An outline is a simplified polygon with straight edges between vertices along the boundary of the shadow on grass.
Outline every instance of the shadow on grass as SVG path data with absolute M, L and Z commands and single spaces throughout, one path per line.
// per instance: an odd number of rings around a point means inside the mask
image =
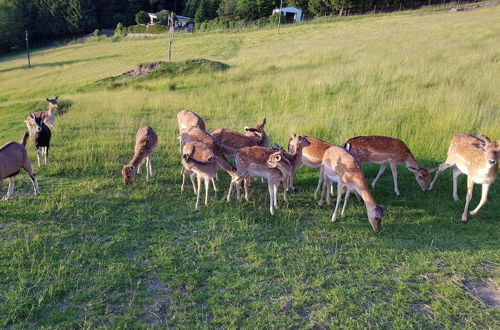
M 23 65 L 15 67 L 0 70 L 0 72 L 7 72 L 24 69 L 28 69 L 40 67 L 56 67 L 65 65 L 78 63 L 91 62 L 104 59 L 113 58 L 119 57 L 121 55 L 110 55 L 106 56 L 102 56 L 82 59 L 74 60 L 70 60 L 54 62 L 40 63 L 33 63 L 30 68 L 28 65 Z

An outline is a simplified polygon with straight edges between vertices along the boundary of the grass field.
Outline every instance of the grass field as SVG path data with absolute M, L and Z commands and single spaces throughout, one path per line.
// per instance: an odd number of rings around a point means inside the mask
M 465 177 L 460 177 L 460 202 L 453 202 L 450 172 L 442 176 L 434 192 L 421 192 L 412 174 L 401 166 L 399 178 L 401 197 L 394 196 L 391 175 L 386 171 L 373 192 L 377 202 L 389 208 L 380 233 L 371 231 L 364 206 L 352 198 L 346 218 L 331 224 L 332 206 L 318 207 L 312 197 L 319 171 L 300 167 L 295 182 L 299 189 L 273 218 L 269 215 L 267 185 L 255 182 L 250 202 L 224 202 L 229 177 L 220 171 L 219 195 L 198 213 L 193 212 L 195 199 L 190 190 L 180 194 L 180 157 L 178 151 L 176 112 L 187 107 L 202 116 L 210 130 L 223 127 L 240 131 L 266 117 L 270 140 L 285 145 L 291 132 L 310 135 L 340 144 L 352 136 L 379 134 L 402 138 L 423 166 L 435 166 L 444 160 L 451 137 L 460 131 L 500 139 L 500 6 L 492 8 L 455 13 L 373 15 L 348 20 L 324 21 L 283 28 L 278 36 L 273 29 L 236 33 L 181 35 L 174 42 L 174 61 L 203 58 L 224 62 L 231 67 L 226 71 L 174 75 L 159 79 L 132 81 L 126 85 L 95 88 L 95 81 L 130 70 L 138 64 L 166 59 L 166 38 L 80 43 L 33 52 L 31 70 L 22 55 L 0 57 L 0 143 L 21 139 L 25 129 L 23 121 L 28 112 L 46 109 L 45 98 L 59 94 L 65 113 L 56 118 L 49 165 L 36 170 L 43 194 L 35 198 L 26 174 L 19 175 L 13 200 L 0 202 L 0 327 L 20 329 L 38 327 L 84 328 L 109 327 L 340 328 L 499 328 L 499 252 L 500 184 L 493 184 L 487 205 L 464 226 L 460 221 L 465 193 Z M 131 159 L 136 128 L 144 124 L 152 125 L 160 139 L 153 163 L 155 175 L 149 183 L 140 175 L 131 187 L 122 186 L 120 160 Z M 366 166 L 367 178 L 373 179 L 379 168 Z M 472 208 L 478 203 L 481 188 L 476 185 Z M 30 159 L 35 162 L 35 153 L 29 144 Z

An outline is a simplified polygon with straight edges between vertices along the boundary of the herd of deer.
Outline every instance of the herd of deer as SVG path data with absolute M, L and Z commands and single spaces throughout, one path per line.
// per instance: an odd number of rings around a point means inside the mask
M 346 191 L 341 216 L 345 216 L 347 203 L 351 193 L 356 194 L 366 205 L 369 221 L 374 231 L 379 232 L 385 208 L 377 204 L 366 182 L 362 167 L 364 163 L 381 164 L 380 170 L 372 183 L 372 189 L 389 164 L 393 176 L 395 193 L 399 196 L 397 177 L 397 166 L 402 163 L 414 174 L 417 182 L 423 191 L 429 191 L 433 188 L 440 173 L 453 165 L 453 198 L 458 201 L 457 188 L 457 177 L 464 173 L 468 175 L 466 205 L 461 221 L 466 222 L 474 183 L 483 184 L 482 197 L 479 204 L 470 214 L 474 216 L 485 203 L 490 185 L 495 181 L 498 170 L 498 160 L 500 153 L 500 141 L 492 142 L 487 136 L 478 137 L 461 133 L 453 137 L 446 161 L 440 165 L 432 183 L 429 185 L 430 174 L 437 169 L 421 168 L 403 141 L 394 138 L 381 136 L 363 136 L 350 139 L 342 147 L 308 136 L 292 134 L 286 151 L 277 144 L 269 149 L 269 139 L 264 129 L 266 119 L 253 128 L 246 126 L 244 134 L 222 128 L 208 133 L 202 118 L 190 110 L 182 110 L 177 114 L 183 180 L 180 191 L 184 191 L 185 175 L 189 174 L 196 198 L 195 211 L 200 209 L 199 202 L 203 181 L 205 188 L 205 205 L 208 206 L 208 193 L 211 182 L 216 193 L 217 167 L 222 167 L 231 177 L 227 200 L 230 201 L 233 189 L 236 189 L 237 200 L 241 200 L 240 190 L 243 185 L 245 200 L 249 200 L 249 186 L 253 177 L 260 177 L 267 180 L 270 199 L 270 212 L 273 216 L 278 206 L 278 188 L 282 184 L 284 188 L 284 200 L 288 203 L 287 192 L 295 189 L 293 182 L 295 172 L 301 164 L 320 169 L 318 184 L 313 198 L 317 199 L 321 188 L 320 206 L 325 194 L 328 205 L 333 191 L 333 182 L 337 182 L 337 199 L 331 221 L 335 221 L 344 190 Z M 122 173 L 125 184 L 130 184 L 143 162 L 147 164 L 147 179 L 152 173 L 151 157 L 158 141 L 157 136 L 150 126 L 142 126 L 137 133 L 134 158 L 123 166 Z M 234 158 L 236 167 L 229 162 L 227 158 Z
M 440 165 L 434 178 L 429 186 L 430 173 L 437 169 L 421 168 L 404 142 L 395 138 L 380 136 L 361 136 L 350 139 L 342 147 L 308 136 L 292 134 L 286 151 L 277 144 L 269 149 L 269 140 L 265 130 L 266 119 L 254 127 L 245 127 L 245 134 L 221 128 L 208 133 L 202 118 L 190 110 L 183 110 L 177 114 L 183 180 L 180 191 L 184 191 L 185 177 L 188 173 L 196 196 L 195 210 L 199 210 L 202 181 L 205 187 L 205 205 L 208 205 L 208 193 L 211 182 L 216 193 L 217 167 L 222 167 L 231 177 L 227 200 L 231 200 L 232 189 L 236 189 L 237 200 L 241 200 L 240 190 L 243 185 L 245 200 L 249 200 L 249 186 L 253 177 L 260 177 L 267 180 L 270 199 L 270 213 L 274 215 L 278 205 L 278 188 L 282 184 L 284 188 L 284 200 L 288 203 L 287 192 L 294 189 L 294 174 L 301 164 L 320 169 L 318 184 L 313 197 L 317 200 L 321 188 L 320 205 L 326 192 L 326 201 L 330 205 L 330 197 L 333 193 L 333 182 L 337 182 L 337 199 L 331 221 L 335 221 L 344 190 L 345 194 L 341 215 L 345 218 L 347 202 L 352 192 L 364 202 L 367 209 L 368 219 L 374 231 L 379 232 L 385 208 L 377 204 L 366 182 L 362 167 L 364 163 L 381 164 L 380 170 L 372 183 L 372 189 L 389 164 L 392 172 L 395 192 L 398 197 L 397 166 L 402 163 L 414 174 L 417 182 L 423 191 L 432 190 L 440 174 L 453 165 L 453 199 L 458 201 L 457 180 L 462 173 L 467 175 L 467 196 L 462 221 L 466 222 L 474 183 L 482 184 L 482 195 L 479 204 L 470 214 L 475 215 L 486 202 L 490 185 L 496 180 L 500 150 L 500 141 L 491 141 L 486 135 L 480 138 L 465 134 L 453 136 L 446 161 Z M 15 179 L 21 168 L 27 172 L 33 184 L 35 195 L 40 193 L 37 179 L 32 169 L 26 149 L 27 140 L 31 139 L 35 146 L 39 168 L 42 164 L 41 156 L 47 165 L 51 134 L 58 105 L 58 97 L 48 100 L 49 110 L 31 113 L 25 121 L 27 130 L 20 143 L 10 141 L 0 148 L 0 191 L 4 179 L 9 177 L 9 187 L 4 199 L 9 199 L 13 193 Z M 140 170 L 141 164 L 146 163 L 146 181 L 152 174 L 152 155 L 159 138 L 150 126 L 140 126 L 136 136 L 135 153 L 131 161 L 122 168 L 124 183 L 129 184 Z M 228 161 L 228 157 L 235 158 L 236 168 Z

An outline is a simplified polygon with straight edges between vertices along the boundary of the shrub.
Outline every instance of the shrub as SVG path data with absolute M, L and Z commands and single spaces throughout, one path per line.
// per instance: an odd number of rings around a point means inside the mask
M 92 34 L 93 34 L 93 37 L 98 37 L 100 31 L 98 30 L 100 29 L 95 29 Z
M 148 14 L 144 11 L 139 11 L 135 16 L 135 20 L 137 24 L 141 24 L 144 25 L 150 22 L 150 18 Z
M 168 27 L 163 25 L 156 24 L 154 25 L 147 25 L 149 26 L 137 25 L 129 26 L 127 29 L 127 33 L 145 33 L 158 34 L 165 33 L 168 31 Z
M 116 27 L 114 32 L 114 36 L 112 37 L 120 37 L 125 36 L 127 32 L 127 28 L 123 26 L 123 24 L 122 23 L 118 23 Z

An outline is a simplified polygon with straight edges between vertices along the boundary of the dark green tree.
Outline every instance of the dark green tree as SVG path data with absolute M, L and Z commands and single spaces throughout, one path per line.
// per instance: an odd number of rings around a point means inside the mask
M 146 24 L 150 22 L 150 18 L 147 12 L 143 11 L 139 11 L 135 16 L 135 20 L 137 24 Z

